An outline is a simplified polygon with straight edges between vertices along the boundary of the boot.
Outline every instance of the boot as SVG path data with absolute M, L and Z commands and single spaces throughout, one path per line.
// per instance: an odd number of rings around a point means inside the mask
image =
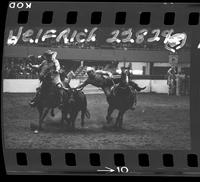
M 36 104 L 35 99 L 35 98 L 29 102 L 29 104 L 31 107 L 35 107 Z
M 35 94 L 37 95 L 29 102 L 29 104 L 31 107 L 35 107 L 37 105 L 39 98 L 39 94 Z
M 37 87 L 39 88 L 36 88 L 36 94 L 34 98 L 29 102 L 29 104 L 31 107 L 35 107 L 37 104 L 38 103 L 41 91 L 41 87 Z

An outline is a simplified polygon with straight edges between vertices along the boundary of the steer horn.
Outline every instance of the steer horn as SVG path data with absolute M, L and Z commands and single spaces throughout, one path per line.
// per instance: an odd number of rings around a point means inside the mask
M 66 91 L 69 91 L 69 88 L 64 87 L 62 88 Z
M 76 88 L 77 91 L 80 91 L 84 88 Z

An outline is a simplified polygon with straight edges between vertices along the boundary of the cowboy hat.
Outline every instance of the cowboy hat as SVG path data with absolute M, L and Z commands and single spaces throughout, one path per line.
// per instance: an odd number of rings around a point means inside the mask
M 44 58 L 49 57 L 50 57 L 56 52 L 50 51 L 52 50 L 48 50 L 44 52 L 42 56 L 42 57 L 46 57 Z
M 95 71 L 93 67 L 87 67 L 86 71 L 87 73 L 91 71 Z

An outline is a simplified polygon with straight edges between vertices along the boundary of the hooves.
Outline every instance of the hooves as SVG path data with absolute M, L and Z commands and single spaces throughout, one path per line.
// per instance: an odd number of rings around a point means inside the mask
M 30 124 L 30 129 L 33 131 L 37 130 L 41 130 L 42 128 L 42 127 L 37 125 L 33 123 Z
M 42 127 L 37 125 L 33 123 L 31 123 L 30 126 L 31 132 L 32 130 L 34 134 L 38 134 L 40 130 L 41 131 L 44 129 Z
M 113 118 L 112 117 L 108 117 L 107 115 L 106 120 L 108 125 L 109 124 L 113 122 Z
M 123 129 L 122 126 L 114 124 L 116 125 L 112 126 L 116 129 Z
M 81 127 L 84 128 L 85 124 L 83 123 L 81 123 Z

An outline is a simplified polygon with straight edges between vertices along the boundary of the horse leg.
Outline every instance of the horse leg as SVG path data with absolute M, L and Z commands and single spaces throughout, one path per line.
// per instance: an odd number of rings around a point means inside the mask
M 42 124 L 44 120 L 50 109 L 51 108 L 48 108 L 44 111 L 43 112 L 41 118 L 41 124 Z
M 67 116 L 66 115 L 65 111 L 62 109 L 61 110 L 61 123 L 60 121 L 61 127 L 64 125 L 64 122 Z
M 38 108 L 39 116 L 39 130 L 43 129 L 42 128 L 43 121 L 49 110 L 49 108 L 45 111 L 44 112 L 44 108 Z
M 106 119 L 108 124 L 112 121 L 112 117 L 111 116 L 114 110 L 113 107 L 109 106 L 108 109 Z
M 123 120 L 123 118 L 125 111 L 121 111 L 119 119 L 119 128 L 122 128 Z
M 72 129 L 75 129 L 75 121 L 78 114 L 78 111 L 74 111 L 71 116 L 70 121 L 71 119 Z
M 84 123 L 85 115 L 86 111 L 84 110 L 82 110 L 81 113 L 81 127 L 83 128 L 84 127 Z
M 137 102 L 137 97 L 136 93 L 134 93 L 135 102 L 134 103 L 136 108 Z
M 39 130 L 43 129 L 42 128 L 42 117 L 43 109 L 45 108 L 38 108 L 39 116 Z
M 118 115 L 116 119 L 115 125 L 114 125 L 117 129 L 119 125 L 120 116 L 121 110 L 120 112 L 119 110 Z
M 122 127 L 123 120 L 123 116 L 125 112 L 126 111 L 119 111 L 118 115 L 116 120 L 115 127 L 120 128 Z

